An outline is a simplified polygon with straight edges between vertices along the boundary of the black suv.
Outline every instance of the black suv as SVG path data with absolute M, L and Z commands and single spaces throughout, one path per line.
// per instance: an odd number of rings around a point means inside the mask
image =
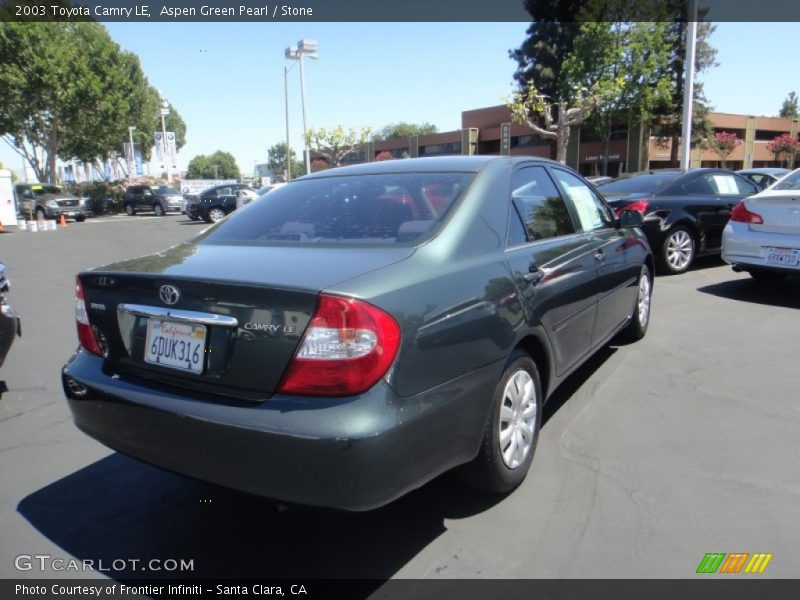
M 35 183 L 16 184 L 15 189 L 17 200 L 17 208 L 20 214 L 26 219 L 32 219 L 41 220 L 62 217 L 73 218 L 80 223 L 93 214 L 87 200 L 82 199 L 64 190 L 61 186 Z
M 181 209 L 182 197 L 179 191 L 169 186 L 132 185 L 127 188 L 123 198 L 124 209 L 128 215 L 134 215 L 139 211 L 154 211 L 157 216 L 162 216 L 169 212 L 180 213 Z
M 243 184 L 225 184 L 206 189 L 198 195 L 187 195 L 186 213 L 193 221 L 201 218 L 210 223 L 217 222 L 240 206 L 245 198 L 255 199 L 259 195 L 250 187 Z M 237 203 L 238 198 L 242 199 Z

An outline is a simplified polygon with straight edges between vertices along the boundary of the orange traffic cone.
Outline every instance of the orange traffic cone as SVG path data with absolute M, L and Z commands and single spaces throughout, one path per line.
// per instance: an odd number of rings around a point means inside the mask
M 62 214 L 60 217 L 60 221 L 59 223 L 60 227 L 66 228 L 67 226 L 66 220 L 64 215 Z
M 1 221 L 0 222 L 0 233 L 6 232 L 5 231 L 4 227 Z

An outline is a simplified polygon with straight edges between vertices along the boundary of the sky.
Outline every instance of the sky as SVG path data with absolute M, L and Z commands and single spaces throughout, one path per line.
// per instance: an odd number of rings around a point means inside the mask
M 507 54 L 524 40 L 527 23 L 106 23 L 110 36 L 124 49 L 136 53 L 151 84 L 161 90 L 187 122 L 187 142 L 178 159 L 182 169 L 193 156 L 222 150 L 233 153 L 242 172 L 251 174 L 256 163 L 267 162 L 267 148 L 285 140 L 284 67 L 294 65 L 289 73 L 290 141 L 294 150 L 302 148 L 302 111 L 299 64 L 284 59 L 284 49 L 303 38 L 319 41 L 319 59 L 304 61 L 307 119 L 309 127 L 334 126 L 379 128 L 398 121 L 434 123 L 442 132 L 461 128 L 461 111 L 502 104 L 512 90 L 516 64 Z M 794 48 L 800 33 L 800 23 L 718 23 L 711 39 L 720 65 L 699 75 L 713 111 L 774 116 L 790 90 L 800 91 L 800 67 L 792 60 L 781 61 L 779 48 Z M 0 143 L 0 162 L 21 174 L 22 160 L 6 143 Z

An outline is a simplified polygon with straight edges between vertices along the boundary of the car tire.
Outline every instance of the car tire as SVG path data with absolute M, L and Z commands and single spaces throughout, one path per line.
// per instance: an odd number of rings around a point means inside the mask
M 86 220 L 86 216 L 84 215 L 79 215 L 74 218 L 74 220 L 77 222 L 83 222 Z
M 219 221 L 226 216 L 224 210 L 218 207 L 214 207 L 209 210 L 206 214 L 205 220 L 210 223 L 215 223 Z
M 667 234 L 662 244 L 660 256 L 660 261 L 662 269 L 667 273 L 674 274 L 678 274 L 686 272 L 691 266 L 695 258 L 696 252 L 696 243 L 691 231 L 686 227 L 681 224 L 672 228 Z
M 636 341 L 641 339 L 646 335 L 650 320 L 653 280 L 647 265 L 643 265 L 639 275 L 638 288 L 630 322 L 620 333 L 620 338 L 631 341 Z
M 155 215 L 161 217 L 165 215 L 165 211 L 163 207 L 160 204 L 156 203 L 154 207 L 154 209 Z
M 749 272 L 750 276 L 758 283 L 764 285 L 772 285 L 777 284 L 784 280 L 786 276 L 785 274 L 772 271 L 754 269 Z
M 126 206 L 125 204 L 125 211 L 128 216 L 132 216 L 136 214 L 135 210 L 131 204 L 127 204 Z
M 473 461 L 462 468 L 461 475 L 465 482 L 476 488 L 493 493 L 508 493 L 522 483 L 531 465 L 540 430 L 543 401 L 539 374 L 535 363 L 529 355 L 520 350 L 515 350 L 510 357 L 495 390 L 489 415 L 478 455 Z
M 46 220 L 47 216 L 46 217 L 46 212 L 41 208 L 37 208 L 35 212 L 36 219 L 37 221 Z

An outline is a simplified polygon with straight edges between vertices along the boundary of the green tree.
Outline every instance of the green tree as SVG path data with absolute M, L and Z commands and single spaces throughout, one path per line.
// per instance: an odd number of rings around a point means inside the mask
M 191 160 L 188 165 L 186 179 L 240 179 L 240 172 L 233 155 L 227 152 L 222 151 L 218 151 L 210 155 L 198 155 Z
M 779 116 L 783 118 L 798 118 L 800 115 L 800 110 L 798 107 L 798 98 L 795 92 L 791 90 L 783 103 L 779 112 Z
M 400 122 L 387 125 L 372 134 L 371 139 L 376 141 L 400 138 L 408 138 L 414 136 L 428 135 L 438 133 L 438 128 L 433 124 L 426 122 L 419 124 L 409 123 L 401 121 Z
M 669 26 L 667 34 L 672 56 L 664 76 L 669 79 L 671 92 L 668 98 L 656 109 L 662 117 L 659 121 L 660 136 L 672 139 L 670 161 L 673 167 L 679 165 L 680 136 L 682 131 L 682 119 L 685 73 L 686 40 L 687 22 L 676 21 Z M 707 100 L 704 94 L 702 82 L 695 78 L 693 100 L 694 105 L 692 129 L 692 145 L 706 146 L 709 135 L 713 135 L 713 128 L 707 118 L 708 111 Z M 697 26 L 695 65 L 696 77 L 706 69 L 718 66 L 716 59 L 716 51 L 708 41 L 715 28 L 713 24 L 701 20 Z M 678 0 L 669 4 L 672 10 L 672 17 L 677 18 L 685 12 L 686 0 Z M 699 18 L 703 17 L 705 11 L 700 10 Z
M 558 100 L 566 92 L 561 75 L 562 66 L 571 52 L 580 24 L 574 19 L 581 7 L 580 0 L 571 0 L 559 2 L 549 2 L 545 0 L 525 0 L 524 5 L 525 9 L 531 16 L 533 21 L 527 31 L 527 35 L 520 47 L 509 52 L 510 57 L 516 61 L 518 66 L 514 76 L 520 90 L 524 92 L 531 86 L 535 87 L 539 95 Z
M 267 166 L 275 178 L 285 178 L 287 174 L 287 146 L 285 142 L 281 142 L 271 146 L 268 150 L 268 155 Z M 296 158 L 296 154 L 293 149 L 291 152 L 291 178 L 299 177 L 305 174 L 305 164 Z
M 99 165 L 96 160 L 110 158 L 120 152 L 129 125 L 137 126 L 137 135 L 144 135 L 155 123 L 155 108 L 148 102 L 148 85 L 136 55 L 122 51 L 112 40 L 103 26 L 95 22 L 28 23 L 0 22 L 0 135 L 30 164 L 39 180 L 55 182 L 56 159 L 79 160 Z
M 343 158 L 354 151 L 367 140 L 371 130 L 368 126 L 358 129 L 352 128 L 346 131 L 343 126 L 339 125 L 330 129 L 323 128 L 307 130 L 306 141 L 311 150 L 322 156 L 330 167 L 336 167 L 340 165 Z

